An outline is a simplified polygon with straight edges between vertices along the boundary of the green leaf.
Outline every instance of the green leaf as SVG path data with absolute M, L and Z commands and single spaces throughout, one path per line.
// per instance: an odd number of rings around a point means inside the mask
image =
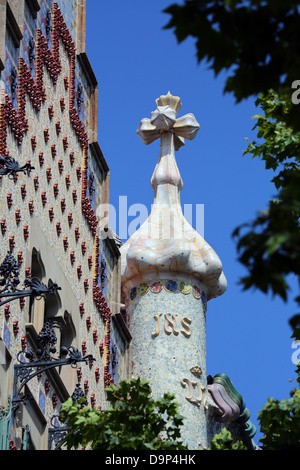
M 275 252 L 287 241 L 289 240 L 290 236 L 291 235 L 287 232 L 283 233 L 280 233 L 274 234 L 267 239 L 266 244 L 266 252 L 268 256 L 272 255 Z
M 178 405 L 173 394 L 165 394 L 157 402 L 151 398 L 151 388 L 148 381 L 138 378 L 121 381 L 118 387 L 112 385 L 105 389 L 112 405 L 103 412 L 87 407 L 80 409 L 79 404 L 73 404 L 71 398 L 62 405 L 62 418 L 67 421 L 72 430 L 67 436 L 65 441 L 69 449 L 81 445 L 88 445 L 93 449 L 109 450 L 132 449 L 186 449 L 181 440 L 180 433 L 183 418 L 178 412 Z M 167 438 L 163 440 L 159 437 L 162 432 Z
M 247 450 L 247 448 L 243 443 L 242 441 L 234 441 L 232 436 L 229 430 L 228 430 L 224 427 L 218 434 L 214 435 L 210 445 L 210 450 Z

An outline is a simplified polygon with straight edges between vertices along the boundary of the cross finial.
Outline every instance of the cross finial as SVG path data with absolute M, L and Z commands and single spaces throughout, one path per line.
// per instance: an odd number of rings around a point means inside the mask
M 151 113 L 151 119 L 143 118 L 140 123 L 137 133 L 146 145 L 147 145 L 160 138 L 162 133 L 166 132 L 170 132 L 174 134 L 174 146 L 177 151 L 184 143 L 185 138 L 189 140 L 194 139 L 200 127 L 199 124 L 192 113 L 187 114 L 177 119 L 176 116 L 182 105 L 179 97 L 171 95 L 169 91 L 168 94 L 160 96 L 156 101 L 157 109 Z

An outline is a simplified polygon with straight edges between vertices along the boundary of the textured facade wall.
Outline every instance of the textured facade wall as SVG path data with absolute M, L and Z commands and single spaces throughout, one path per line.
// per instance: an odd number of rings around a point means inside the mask
M 61 404 L 74 390 L 76 384 L 80 384 L 90 405 L 103 408 L 107 405 L 104 387 L 113 382 L 113 372 L 111 338 L 111 316 L 119 310 L 119 294 L 118 249 L 113 241 L 99 240 L 96 212 L 98 204 L 108 202 L 109 170 L 97 143 L 88 137 L 97 137 L 97 102 L 97 84 L 85 54 L 85 1 L 71 1 L 30 0 L 22 2 L 1 4 L 9 18 L 5 30 L 5 51 L 4 68 L 1 73 L 0 134 L 0 155 L 13 157 L 21 166 L 29 161 L 35 168 L 27 175 L 20 173 L 13 180 L 4 175 L 0 180 L 1 210 L 1 261 L 9 251 L 19 262 L 21 283 L 26 277 L 37 276 L 46 284 L 55 282 L 62 288 L 55 298 L 31 302 L 28 298 L 0 307 L 0 336 L 3 353 L 0 368 L 0 405 L 5 408 L 12 391 L 13 372 L 19 351 L 36 347 L 36 337 L 47 319 L 52 318 L 59 322 L 58 345 L 74 346 L 84 354 L 93 354 L 95 362 L 74 369 L 66 367 L 53 374 L 43 374 L 31 380 L 28 386 L 34 398 L 34 404 L 25 410 L 20 405 L 18 422 L 13 420 L 11 441 L 17 448 L 21 448 L 22 426 L 29 423 L 32 448 L 47 448 L 48 430 L 52 416 L 58 413 Z
M 197 449 L 200 445 L 207 446 L 207 419 L 206 360 L 206 324 L 205 315 L 206 309 L 205 286 L 195 287 L 186 282 L 178 282 L 169 280 L 150 283 L 144 283 L 131 290 L 128 308 L 128 314 L 130 318 L 130 330 L 134 339 L 131 352 L 132 374 L 150 380 L 154 398 L 161 397 L 165 392 L 174 393 L 176 401 L 180 404 L 180 412 L 185 418 L 182 434 L 183 441 L 192 449 Z

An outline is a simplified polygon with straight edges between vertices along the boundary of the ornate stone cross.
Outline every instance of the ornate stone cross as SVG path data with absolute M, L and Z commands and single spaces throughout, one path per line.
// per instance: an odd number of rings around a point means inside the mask
M 151 119 L 143 118 L 140 123 L 137 133 L 146 145 L 151 143 L 160 137 L 165 132 L 170 132 L 174 134 L 174 147 L 176 151 L 185 143 L 184 139 L 190 140 L 194 139 L 200 127 L 199 124 L 192 113 L 189 113 L 177 119 L 176 116 L 182 105 L 179 97 L 172 96 L 169 91 L 168 94 L 160 96 L 156 101 L 157 109 L 151 113 Z
M 176 400 L 180 405 L 180 413 L 186 418 L 182 427 L 182 437 L 189 449 L 196 449 L 200 445 L 207 446 L 208 396 L 206 377 L 206 305 L 207 301 L 222 294 L 226 288 L 226 280 L 222 270 L 221 260 L 199 233 L 185 220 L 180 201 L 180 192 L 183 185 L 180 173 L 175 160 L 175 153 L 184 143 L 184 139 L 192 140 L 196 135 L 200 127 L 192 113 L 176 118 L 181 106 L 180 98 L 169 93 L 156 99 L 157 109 L 151 113 L 151 118 L 142 119 L 136 132 L 146 145 L 160 138 L 160 154 L 151 179 L 151 184 L 154 191 L 154 199 L 149 216 L 121 247 L 121 277 L 122 297 L 130 322 L 130 331 L 132 338 L 130 355 L 131 374 L 150 381 L 153 397 L 161 397 L 166 392 L 175 394 Z M 182 389 L 188 385 L 188 394 Z M 199 197 L 196 190 L 195 197 Z

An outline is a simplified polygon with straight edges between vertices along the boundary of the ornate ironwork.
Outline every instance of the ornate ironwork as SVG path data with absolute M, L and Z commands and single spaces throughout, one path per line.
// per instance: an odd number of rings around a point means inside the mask
M 101 281 L 101 283 L 102 291 L 105 287 L 105 281 L 107 276 L 106 273 L 106 267 L 107 267 L 105 259 L 102 259 L 101 262 L 101 277 L 100 275 Z
M 117 355 L 117 349 L 116 345 L 113 345 L 111 349 L 111 359 L 112 373 L 113 377 L 116 373 L 118 364 Z
M 30 296 L 39 300 L 49 294 L 54 294 L 61 289 L 58 285 L 54 283 L 47 287 L 41 280 L 36 277 L 30 278 L 26 278 L 24 281 L 24 285 L 25 289 L 22 290 L 18 288 L 20 281 L 19 276 L 20 272 L 20 268 L 18 263 L 10 251 L 9 251 L 0 266 L 0 307 L 9 302 L 18 299 Z
M 17 356 L 18 363 L 14 364 L 14 391 L 12 400 L 15 410 L 18 406 L 19 402 L 23 402 L 31 398 L 31 395 L 25 394 L 20 397 L 20 394 L 25 385 L 33 378 L 39 374 L 56 367 L 68 365 L 74 368 L 81 362 L 88 364 L 92 361 L 96 361 L 91 354 L 83 356 L 81 352 L 76 348 L 72 346 L 68 347 L 64 346 L 60 348 L 59 358 L 52 355 L 57 352 L 56 348 L 57 338 L 53 328 L 54 324 L 53 320 L 47 320 L 38 336 L 37 341 L 39 346 L 35 355 L 32 350 L 20 351 Z
M 93 199 L 93 195 L 95 191 L 95 178 L 92 172 L 91 174 L 90 172 L 88 180 L 89 198 L 91 202 Z
M 52 428 L 48 428 L 48 450 L 60 450 L 61 446 L 62 446 L 64 437 L 68 434 L 68 433 L 70 429 L 71 428 L 66 425 L 61 424 L 59 415 L 55 415 L 51 418 L 51 422 Z M 54 449 L 52 449 L 53 445 L 54 443 Z
M 22 166 L 20 166 L 18 162 L 13 158 L 9 156 L 5 157 L 5 156 L 0 155 L 0 165 L 4 167 L 0 169 L 0 175 L 8 175 L 9 180 L 10 179 L 14 179 L 16 175 L 16 173 L 21 172 L 28 175 L 29 177 L 31 169 L 32 170 L 36 168 L 33 166 L 28 162 Z
M 45 28 L 46 32 L 46 36 L 48 42 L 51 38 L 52 27 L 51 22 L 51 10 L 48 8 L 46 12 L 46 26 Z
M 83 405 L 87 405 L 88 403 L 86 397 L 86 396 L 80 385 L 81 384 L 76 384 L 75 390 L 74 391 L 71 397 L 74 404 L 76 401 L 80 401 L 82 404 Z
M 78 83 L 77 90 L 77 104 L 79 111 L 81 108 L 81 106 L 84 100 L 83 97 L 83 88 L 81 84 L 82 83 Z
M 33 37 L 32 36 L 29 38 L 28 49 L 28 53 L 30 68 L 31 69 L 33 68 L 35 57 L 35 42 Z
M 60 415 L 55 415 L 51 417 L 51 422 L 52 428 L 48 428 L 48 450 L 52 450 L 53 443 L 54 445 L 54 450 L 59 450 L 63 444 L 64 438 L 71 429 L 68 425 L 68 422 L 62 423 L 60 419 Z M 81 384 L 76 384 L 75 390 L 71 396 L 73 403 L 80 400 L 83 405 L 87 405 L 87 401 L 86 396 L 80 385 Z
M 14 100 L 16 99 L 18 84 L 18 80 L 17 76 L 18 76 L 16 67 L 13 66 L 11 70 L 10 78 L 11 84 L 11 94 L 12 100 Z

